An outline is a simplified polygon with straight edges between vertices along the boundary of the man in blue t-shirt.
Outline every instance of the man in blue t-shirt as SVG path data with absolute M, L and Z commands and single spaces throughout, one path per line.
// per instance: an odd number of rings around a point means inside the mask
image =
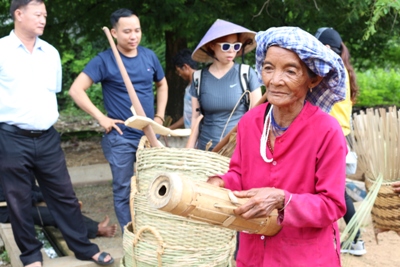
M 102 142 L 103 152 L 110 165 L 113 177 L 114 208 L 122 230 L 125 225 L 131 221 L 131 217 L 129 205 L 130 187 L 131 178 L 134 172 L 133 168 L 136 156 L 136 152 L 140 138 L 143 136 L 143 132 L 124 125 L 124 121 L 133 115 L 130 108 L 132 104 L 112 51 L 109 49 L 100 53 L 90 61 L 71 86 L 69 93 L 79 107 L 96 119 L 105 130 Z M 162 67 L 154 52 L 139 45 L 142 33 L 139 18 L 131 11 L 127 9 L 120 9 L 111 14 L 112 36 L 117 39 L 117 48 L 140 102 L 147 117 L 154 119 L 158 123 L 162 125 L 168 96 L 168 87 Z M 85 91 L 94 83 L 101 82 L 104 102 L 107 115 L 103 114 L 91 101 Z M 154 114 L 154 105 L 153 82 L 155 82 L 157 89 L 157 112 Z

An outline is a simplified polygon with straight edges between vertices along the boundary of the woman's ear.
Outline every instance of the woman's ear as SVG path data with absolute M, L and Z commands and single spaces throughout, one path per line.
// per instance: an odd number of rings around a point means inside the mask
M 309 88 L 314 88 L 322 81 L 323 77 L 319 76 L 314 76 L 316 77 L 311 78 L 311 82 Z

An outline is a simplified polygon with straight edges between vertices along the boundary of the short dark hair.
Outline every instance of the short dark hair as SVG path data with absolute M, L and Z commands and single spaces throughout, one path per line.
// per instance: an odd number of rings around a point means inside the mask
M 189 49 L 186 48 L 179 51 L 178 52 L 172 59 L 172 61 L 173 65 L 178 67 L 181 68 L 186 64 L 190 66 L 192 69 L 196 70 L 198 67 L 198 63 L 192 59 L 191 54 L 192 56 L 192 51 Z
M 111 14 L 110 21 L 113 28 L 115 27 L 121 17 L 129 17 L 133 15 L 138 16 L 132 12 L 134 11 L 132 11 L 126 8 L 122 8 L 115 11 Z
M 10 7 L 10 14 L 13 20 L 15 20 L 14 14 L 16 10 L 22 7 L 24 7 L 28 5 L 31 2 L 43 3 L 43 0 L 12 0 Z

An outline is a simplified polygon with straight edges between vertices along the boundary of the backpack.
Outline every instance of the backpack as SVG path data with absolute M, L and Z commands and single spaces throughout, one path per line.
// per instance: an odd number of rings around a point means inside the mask
M 239 69 L 239 74 L 241 86 L 242 90 L 245 94 L 244 98 L 247 109 L 249 109 L 250 105 L 250 100 L 248 86 L 248 80 L 250 68 L 250 66 L 246 64 L 240 64 Z M 201 109 L 200 96 L 200 91 L 201 85 L 202 71 L 201 69 L 196 71 L 193 74 L 193 79 L 195 88 L 197 93 L 198 99 L 200 105 L 200 109 Z M 200 111 L 204 114 L 202 110 Z

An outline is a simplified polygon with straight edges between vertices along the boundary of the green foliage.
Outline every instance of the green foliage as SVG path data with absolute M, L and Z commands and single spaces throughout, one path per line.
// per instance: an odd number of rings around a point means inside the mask
M 382 51 L 378 54 L 371 50 L 371 55 L 368 57 L 363 57 L 355 58 L 351 50 L 351 53 L 353 57 L 352 61 L 354 65 L 357 69 L 364 70 L 376 68 L 385 68 L 383 69 L 400 68 L 400 36 L 394 36 L 386 42 L 382 47 Z
M 102 30 L 103 25 L 110 27 L 109 18 L 112 12 L 123 7 L 132 9 L 140 18 L 143 35 L 142 45 L 146 46 L 155 51 L 165 69 L 170 91 L 168 105 L 173 107 L 167 112 L 174 116 L 183 109 L 177 103 L 181 103 L 181 92 L 186 84 L 175 75 L 173 66 L 170 62 L 172 56 L 180 49 L 186 47 L 194 49 L 213 22 L 218 18 L 230 21 L 256 31 L 266 30 L 270 27 L 287 26 L 299 26 L 313 35 L 319 27 L 334 27 L 340 34 L 351 52 L 354 66 L 361 70 L 373 68 L 399 68 L 400 57 L 398 12 L 400 8 L 400 0 L 328 0 L 324 1 L 312 0 L 218 0 L 167 0 L 163 1 L 155 0 L 138 1 L 124 0 L 113 1 L 99 0 L 77 0 L 72 1 L 54 0 L 45 2 L 48 14 L 46 29 L 42 38 L 52 44 L 59 50 L 63 63 L 63 91 L 58 97 L 61 110 L 67 109 L 70 114 L 79 110 L 73 103 L 67 92 L 73 81 L 82 70 L 88 61 L 101 51 L 110 46 Z M 11 1 L 0 1 L 0 36 L 8 35 L 13 26 L 8 11 Z M 101 89 L 96 85 L 87 91 L 96 105 L 102 109 Z M 254 53 L 246 55 L 246 64 L 254 64 Z M 369 33 L 369 39 L 362 38 Z
M 395 25 L 397 21 L 397 17 L 400 11 L 400 1 L 396 0 L 375 0 L 373 8 L 374 8 L 373 13 L 371 17 L 367 23 L 366 23 L 368 27 L 366 32 L 364 36 L 364 39 L 368 39 L 369 37 L 377 32 L 376 26 L 377 26 L 379 20 L 383 17 L 388 17 L 393 19 L 393 26 Z
M 100 48 L 95 49 L 93 43 L 82 38 L 74 44 L 71 36 L 71 46 L 65 49 L 62 55 L 63 75 L 63 89 L 61 93 L 57 95 L 60 108 L 62 110 L 64 115 L 70 115 L 70 116 L 86 114 L 80 110 L 69 95 L 69 89 L 75 79 L 84 68 L 89 61 L 100 51 Z M 101 85 L 99 84 L 94 84 L 86 91 L 93 104 L 99 108 L 104 113 L 103 99 Z
M 5 250 L 1 252 L 0 256 L 0 260 L 4 263 L 10 263 L 10 259 L 7 251 Z
M 400 79 L 399 70 L 391 69 L 392 70 L 387 70 L 379 68 L 371 69 L 364 72 L 357 72 L 357 81 L 360 89 L 360 93 L 357 101 L 356 106 L 363 107 L 386 106 L 395 105 L 399 107 L 400 105 Z

